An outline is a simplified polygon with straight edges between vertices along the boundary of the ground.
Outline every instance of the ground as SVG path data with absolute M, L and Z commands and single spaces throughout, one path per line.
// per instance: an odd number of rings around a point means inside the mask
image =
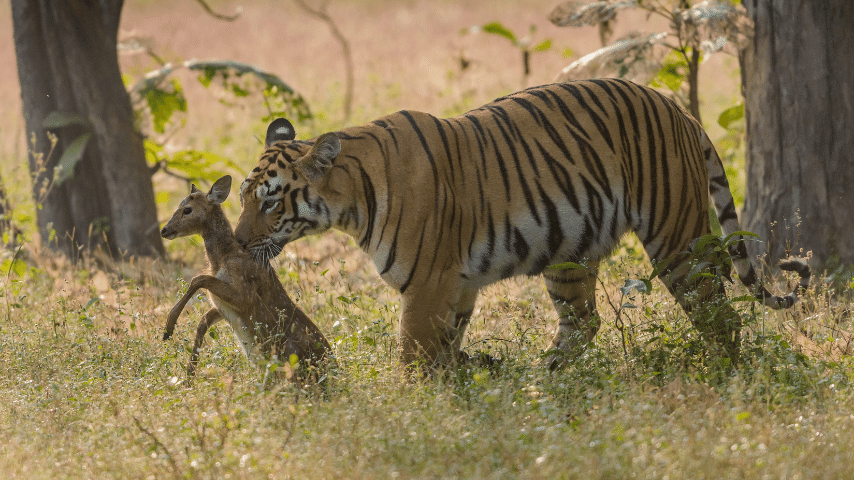
M 547 372 L 536 363 L 557 321 L 540 279 L 517 278 L 485 289 L 463 346 L 468 352 L 486 351 L 505 360 L 497 371 L 474 368 L 432 378 L 411 378 L 395 363 L 399 296 L 384 286 L 370 261 L 344 236 L 333 234 L 294 242 L 276 262 L 286 289 L 329 338 L 339 362 L 320 387 L 297 389 L 269 384 L 242 356 L 225 324 L 215 327 L 203 351 L 199 378 L 191 387 L 183 376 L 195 325 L 207 307 L 202 298 L 186 310 L 172 341 L 160 341 L 167 314 L 192 276 L 204 269 L 203 249 L 197 238 L 168 242 L 168 259 L 121 261 L 96 256 L 74 265 L 41 249 L 31 231 L 35 207 L 28 193 L 24 135 L 16 73 L 10 67 L 0 79 L 0 169 L 19 223 L 29 236 L 20 248 L 3 250 L 0 286 L 0 468 L 14 478 L 134 478 L 846 478 L 852 459 L 852 365 L 846 331 L 851 331 L 850 284 L 821 271 L 807 300 L 789 312 L 770 312 L 748 302 L 736 303 L 745 318 L 744 363 L 735 372 L 706 358 L 695 331 L 659 282 L 650 294 L 625 297 L 620 290 L 626 280 L 650 275 L 651 267 L 634 239 L 628 238 L 602 269 L 597 297 L 604 327 L 587 353 L 559 372 Z M 328 10 L 352 45 L 356 82 L 353 124 L 408 107 L 444 116 L 459 113 L 522 86 L 520 55 L 504 38 L 461 32 L 471 26 L 498 20 L 519 33 L 536 24 L 535 40 L 553 38 L 552 50 L 535 55 L 529 85 L 549 82 L 564 65 L 599 46 L 595 29 L 556 29 L 544 19 L 557 2 L 447 1 L 332 2 Z M 318 119 L 298 126 L 302 138 L 343 126 L 342 106 L 344 69 L 340 49 L 326 27 L 286 1 L 210 2 L 216 10 L 229 14 L 242 7 L 241 19 L 231 24 L 212 19 L 193 1 L 128 1 L 120 36 L 143 38 L 165 60 L 234 58 L 276 73 L 307 98 Z M 265 128 L 260 107 L 247 102 L 226 105 L 187 74 L 179 77 L 189 97 L 186 124 L 169 138 L 170 149 L 201 148 L 230 159 L 245 173 L 254 163 Z M 737 100 L 739 85 L 736 59 L 720 55 L 705 62 L 700 80 L 704 119 L 720 150 L 729 149 L 731 140 L 714 119 Z M 189 187 L 159 172 L 155 178 L 160 218 L 165 220 Z M 158 66 L 148 55 L 122 55 L 123 71 L 131 80 Z M 5 41 L 0 41 L 0 63 L 15 65 L 8 4 L 0 12 Z M 615 33 L 666 28 L 637 15 L 618 22 Z M 785 277 L 773 277 L 768 286 L 779 293 L 790 288 Z M 235 197 L 225 203 L 232 220 L 240 209 Z M 730 168 L 738 183 L 738 149 Z

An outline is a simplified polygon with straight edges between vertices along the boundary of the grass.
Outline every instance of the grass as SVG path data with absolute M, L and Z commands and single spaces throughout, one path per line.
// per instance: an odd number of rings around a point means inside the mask
M 480 297 L 464 346 L 468 352 L 487 351 L 505 360 L 497 372 L 473 368 L 430 379 L 410 379 L 395 362 L 400 297 L 383 284 L 371 263 L 348 238 L 334 233 L 290 244 L 277 264 L 286 289 L 329 338 L 339 360 L 326 391 L 264 385 L 262 375 L 243 358 L 226 325 L 216 325 L 205 341 L 198 380 L 190 387 L 183 376 L 196 323 L 207 307 L 203 299 L 190 304 L 170 342 L 160 341 L 167 313 L 193 275 L 203 269 L 203 249 L 196 238 L 168 242 L 169 259 L 118 263 L 97 256 L 74 264 L 41 250 L 31 230 L 36 208 L 29 198 L 17 78 L 5 75 L 0 97 L 10 108 L 0 120 L 1 169 L 17 218 L 30 236 L 21 249 L 0 252 L 0 470 L 16 478 L 847 478 L 854 450 L 850 285 L 820 279 L 806 300 L 790 312 L 774 312 L 743 303 L 745 362 L 734 375 L 706 360 L 695 330 L 659 283 L 651 294 L 622 299 L 619 286 L 652 270 L 633 237 L 602 265 L 597 300 L 604 324 L 593 346 L 564 370 L 551 373 L 536 365 L 557 321 L 541 280 L 518 278 L 488 287 Z M 350 2 L 330 6 L 357 54 L 356 123 L 402 108 L 422 109 L 438 115 L 457 113 L 519 87 L 518 54 L 501 42 L 457 34 L 464 27 L 499 19 L 518 32 L 537 22 L 539 39 L 550 36 L 583 55 L 596 46 L 596 31 L 553 29 L 543 20 L 554 2 L 543 0 L 524 10 L 508 0 L 491 9 L 478 2 Z M 244 5 L 243 23 L 223 24 L 202 16 L 194 2 L 128 4 L 122 26 L 124 34 L 151 35 L 167 59 L 226 57 L 240 59 L 279 73 L 307 96 L 320 119 L 299 127 L 303 137 L 339 127 L 343 71 L 336 46 L 323 25 L 302 17 L 291 3 L 266 1 Z M 251 169 L 259 148 L 252 135 L 263 135 L 256 107 L 227 107 L 185 77 L 189 104 L 188 124 L 170 140 L 177 147 L 208 148 Z M 708 123 L 739 93 L 732 61 L 704 65 L 701 89 L 708 85 L 704 115 Z M 186 185 L 158 174 L 155 179 L 163 219 L 186 192 Z M 533 83 L 545 83 L 567 62 L 556 52 L 535 56 Z M 155 67 L 143 57 L 122 57 L 124 71 L 133 76 Z M 0 48 L 0 58 L 14 62 L 11 36 Z M 777 293 L 789 288 L 781 277 L 769 285 Z M 235 3 L 211 2 L 219 10 L 232 13 Z M 458 54 L 473 61 L 469 70 L 459 70 Z M 232 197 L 226 211 L 235 219 L 239 207 Z M 0 11 L 0 25 L 9 26 L 8 10 Z M 617 25 L 617 34 L 634 26 L 629 22 Z M 638 308 L 612 309 L 630 300 Z M 269 23 L 272 10 L 281 20 Z
M 262 375 L 241 356 L 226 325 L 217 325 L 203 352 L 199 380 L 188 388 L 183 373 L 196 322 L 206 306 L 196 301 L 179 323 L 174 341 L 159 341 L 167 310 L 176 299 L 176 284 L 196 268 L 163 261 L 71 265 L 63 259 L 29 258 L 22 278 L 11 272 L 0 281 L 0 364 L 0 446 L 4 470 L 25 478 L 69 477 L 242 478 L 571 478 L 843 478 L 848 471 L 854 425 L 851 379 L 854 369 L 850 357 L 830 353 L 803 355 L 787 327 L 805 316 L 832 316 L 833 303 L 814 297 L 794 313 L 744 312 L 752 327 L 745 340 L 746 363 L 731 377 L 681 350 L 696 334 L 661 287 L 634 301 L 640 306 L 624 319 L 639 332 L 626 355 L 604 295 L 616 295 L 616 285 L 646 268 L 627 253 L 628 262 L 612 261 L 604 273 L 599 305 L 606 324 L 589 351 L 563 371 L 550 373 L 534 364 L 556 319 L 537 281 L 517 280 L 486 289 L 466 343 L 469 350 L 487 350 L 506 359 L 497 372 L 473 369 L 431 379 L 410 379 L 395 365 L 397 301 L 353 248 L 335 240 L 308 240 L 279 270 L 287 288 L 332 341 L 340 366 L 330 374 L 328 391 L 262 386 Z M 651 343 L 643 329 L 653 325 L 667 330 L 668 342 Z M 799 326 L 815 333 L 832 318 Z

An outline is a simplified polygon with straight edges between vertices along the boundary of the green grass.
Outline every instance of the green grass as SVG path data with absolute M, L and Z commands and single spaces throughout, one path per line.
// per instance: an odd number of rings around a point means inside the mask
M 215 325 L 205 342 L 198 379 L 190 386 L 183 375 L 196 324 L 207 307 L 203 299 L 190 304 L 171 341 L 160 341 L 167 313 L 190 278 L 203 269 L 203 249 L 196 238 L 167 242 L 170 259 L 115 264 L 111 259 L 94 257 L 73 265 L 27 241 L 21 250 L 0 251 L 0 307 L 0 467 L 8 476 L 22 478 L 806 478 L 846 478 L 854 455 L 852 383 L 850 287 L 818 284 L 806 300 L 789 312 L 772 312 L 747 304 L 737 304 L 747 323 L 744 338 L 745 361 L 735 374 L 709 360 L 690 322 L 659 283 L 651 294 L 626 298 L 618 291 L 626 279 L 648 275 L 651 269 L 635 237 L 629 237 L 601 269 L 597 300 L 604 325 L 592 346 L 562 371 L 551 373 L 537 364 L 557 320 L 540 279 L 515 279 L 484 289 L 464 344 L 467 352 L 485 351 L 505 359 L 499 370 L 466 369 L 433 378 L 410 378 L 396 362 L 399 297 L 380 281 L 371 262 L 343 235 L 333 233 L 290 244 L 277 263 L 286 289 L 331 340 L 338 362 L 325 390 L 270 385 L 241 355 L 226 324 Z M 23 189 L 10 192 L 26 233 L 32 238 L 32 209 Z M 186 193 L 184 184 L 158 179 L 157 189 L 171 194 L 160 206 L 165 213 Z M 25 177 L 25 171 L 6 168 L 5 178 Z M 232 197 L 226 211 L 234 219 L 239 207 Z M 770 287 L 779 293 L 790 288 L 780 279 Z M 249 142 L 232 146 L 239 151 L 253 150 Z M 639 308 L 619 310 L 619 305 L 630 301 Z M 321 121 L 310 127 L 320 131 L 329 125 Z
M 160 341 L 167 313 L 191 278 L 204 268 L 203 249 L 196 238 L 167 242 L 170 260 L 121 262 L 95 257 L 74 265 L 39 248 L 33 239 L 35 209 L 30 198 L 20 125 L 2 125 L 0 170 L 14 208 L 13 217 L 27 236 L 21 251 L 0 248 L 0 470 L 8 478 L 672 478 L 848 478 L 854 450 L 854 365 L 851 358 L 852 305 L 850 281 L 825 284 L 821 277 L 806 300 L 788 312 L 774 312 L 742 303 L 736 304 L 745 319 L 744 362 L 734 374 L 709 360 L 693 326 L 658 282 L 653 293 L 623 299 L 619 290 L 626 279 L 649 275 L 651 267 L 633 236 L 602 266 L 597 300 L 604 325 L 585 354 L 554 374 L 537 365 L 558 320 L 540 279 L 513 279 L 483 290 L 463 347 L 469 352 L 486 351 L 505 360 L 499 370 L 465 369 L 433 378 L 410 378 L 396 359 L 399 296 L 381 283 L 371 262 L 343 235 L 331 234 L 290 244 L 277 263 L 285 288 L 329 338 L 338 361 L 325 390 L 264 385 L 262 374 L 244 359 L 226 324 L 216 325 L 206 339 L 197 380 L 189 386 L 184 373 L 196 324 L 207 307 L 206 300 L 190 302 L 171 341 Z M 470 36 L 459 40 L 459 28 L 492 20 L 492 12 L 450 2 L 440 10 L 428 1 L 388 6 L 364 13 L 363 3 L 342 3 L 334 14 L 351 20 L 348 33 L 365 61 L 360 60 L 353 125 L 402 108 L 416 108 L 451 116 L 506 92 L 518 82 L 517 55 Z M 264 37 L 269 11 L 247 5 L 246 26 L 199 42 L 206 28 L 223 28 L 200 21 L 173 25 L 153 23 L 190 16 L 197 6 L 176 3 L 188 12 L 169 16 L 130 10 L 127 20 L 163 34 L 160 45 L 182 45 L 179 58 L 206 58 L 233 45 L 242 49 L 234 55 L 282 72 L 310 97 L 316 121 L 297 126 L 300 139 L 342 127 L 338 46 L 281 49 L 290 42 Z M 213 151 L 251 170 L 260 148 L 253 135 L 264 136 L 258 107 L 224 108 L 210 92 L 190 89 L 193 79 L 183 80 L 192 96 L 185 129 L 173 139 L 177 146 Z M 735 186 L 743 184 L 743 148 L 736 138 L 727 138 L 713 122 L 738 93 L 738 80 L 718 81 L 729 73 L 703 66 L 708 86 L 726 91 L 702 107 Z M 188 191 L 185 183 L 158 173 L 154 178 L 163 219 Z M 281 31 L 311 39 L 325 28 L 300 19 Z M 544 83 L 563 65 L 543 57 L 534 69 Z M 387 37 L 407 38 L 406 52 L 442 51 L 438 57 L 402 55 Z M 598 34 L 561 30 L 555 41 L 575 43 Z M 394 19 L 417 17 L 420 35 L 403 35 L 413 29 Z M 460 25 L 445 19 L 444 10 L 462 10 L 465 17 Z M 235 219 L 240 206 L 234 196 L 225 203 L 229 217 Z M 475 60 L 467 72 L 457 70 L 459 54 Z M 783 278 L 768 280 L 775 293 L 790 289 Z M 532 8 L 518 11 L 543 24 L 543 13 Z M 140 63 L 137 74 L 151 68 L 142 60 L 124 59 L 125 64 Z M 256 31 L 259 44 L 244 41 L 246 31 Z M 332 72 L 326 81 L 317 72 Z M 638 307 L 619 309 L 628 301 Z
M 612 478 L 842 478 L 849 472 L 854 424 L 851 381 L 854 364 L 824 338 L 805 356 L 806 335 L 793 335 L 786 325 L 797 325 L 815 339 L 835 321 L 840 297 L 814 295 L 792 313 L 771 313 L 742 306 L 750 328 L 744 339 L 746 363 L 732 376 L 688 349 L 697 334 L 662 288 L 633 300 L 639 308 L 625 311 L 627 356 L 607 298 L 619 302 L 617 286 L 649 269 L 630 240 L 603 269 L 599 300 L 604 325 L 593 346 L 564 370 L 552 374 L 535 364 L 556 320 L 539 280 L 517 279 L 486 289 L 466 342 L 468 351 L 486 350 L 505 359 L 498 371 L 472 369 L 427 379 L 412 379 L 395 363 L 398 299 L 376 276 L 370 263 L 342 237 L 334 236 L 306 240 L 279 263 L 286 288 L 329 337 L 339 361 L 325 392 L 262 384 L 263 376 L 242 357 L 226 324 L 216 325 L 203 351 L 200 377 L 189 387 L 183 374 L 194 329 L 206 305 L 199 300 L 182 316 L 173 341 L 158 339 L 180 285 L 200 268 L 198 256 L 190 255 L 192 266 L 156 260 L 122 264 L 84 262 L 75 266 L 61 259 L 28 257 L 23 277 L 11 272 L 0 282 L 0 466 L 20 478 L 171 478 Z M 662 339 L 650 344 L 652 326 L 663 331 Z
M 160 341 L 168 310 L 204 263 L 202 244 L 194 238 L 166 242 L 171 260 L 141 260 L 120 264 L 97 256 L 73 265 L 27 241 L 20 250 L 0 250 L 0 467 L 12 478 L 652 478 L 846 478 L 854 449 L 852 385 L 850 287 L 818 284 L 805 301 L 790 311 L 774 312 L 743 303 L 737 304 L 746 322 L 743 365 L 734 374 L 709 360 L 693 326 L 658 282 L 653 293 L 626 298 L 618 291 L 626 279 L 647 276 L 651 269 L 636 238 L 630 236 L 602 267 L 597 300 L 604 324 L 593 345 L 565 369 L 551 374 L 537 363 L 555 328 L 556 316 L 540 279 L 514 279 L 484 289 L 464 344 L 468 352 L 486 351 L 505 360 L 498 370 L 466 369 L 433 378 L 411 378 L 396 362 L 399 296 L 381 283 L 372 264 L 345 235 L 333 233 L 290 244 L 277 263 L 285 288 L 330 339 L 338 360 L 324 390 L 265 384 L 261 373 L 244 359 L 225 323 L 215 326 L 205 341 L 198 379 L 189 386 L 184 373 L 196 324 L 207 307 L 204 298 L 189 304 L 171 341 Z M 28 239 L 33 237 L 32 208 L 23 189 L 10 193 Z M 157 190 L 171 194 L 160 204 L 164 216 L 185 193 L 185 185 L 159 178 Z M 26 171 L 6 166 L 4 176 L 26 185 Z M 248 154 L 255 147 L 251 140 L 223 145 Z M 239 209 L 235 198 L 227 200 L 227 212 L 234 219 Z M 308 127 L 319 132 L 334 125 L 323 119 Z M 792 288 L 780 279 L 769 286 L 778 293 Z M 638 308 L 618 309 L 628 301 Z

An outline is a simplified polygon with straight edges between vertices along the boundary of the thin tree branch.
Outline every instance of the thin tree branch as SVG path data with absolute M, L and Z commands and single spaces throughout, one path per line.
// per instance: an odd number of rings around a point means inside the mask
M 205 0 L 196 0 L 202 7 L 206 12 L 215 18 L 225 21 L 234 21 L 238 19 L 242 13 L 242 7 L 238 7 L 234 15 L 230 16 L 217 13 L 212 10 Z
M 153 441 L 155 450 L 160 449 L 165 453 L 167 461 L 170 465 L 176 478 L 180 478 L 183 477 L 182 471 L 178 466 L 173 456 L 167 447 L 151 432 L 143 426 L 136 416 L 131 416 L 136 426 L 139 430 Z
M 294 0 L 295 3 L 308 14 L 317 18 L 326 23 L 333 35 L 341 45 L 345 60 L 346 80 L 344 102 L 344 120 L 349 120 L 352 111 L 352 107 L 354 76 L 354 70 L 350 47 L 349 43 L 327 12 L 328 0 L 322 2 L 320 8 L 314 9 L 306 4 L 304 0 Z
M 691 57 L 688 64 L 689 68 L 688 76 L 689 84 L 689 106 L 691 113 L 702 126 L 699 107 L 698 92 L 698 74 L 700 55 L 700 50 L 696 46 L 692 48 Z
M 173 172 L 167 169 L 168 164 L 168 160 L 161 160 L 149 168 L 152 176 L 159 171 L 163 171 L 164 173 L 173 177 L 184 181 L 189 184 L 193 182 L 193 179 Z

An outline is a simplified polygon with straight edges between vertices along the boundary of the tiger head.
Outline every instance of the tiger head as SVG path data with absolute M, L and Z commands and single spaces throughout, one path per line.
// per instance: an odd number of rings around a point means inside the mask
M 257 165 L 242 184 L 240 189 L 241 213 L 234 231 L 238 242 L 249 249 L 257 257 L 269 259 L 279 254 L 284 245 L 303 236 L 324 232 L 332 226 L 332 216 L 322 191 L 324 177 L 341 150 L 340 141 L 334 133 L 327 133 L 311 141 L 296 141 L 293 127 L 287 120 L 280 118 L 272 122 L 268 128 L 265 141 L 265 151 Z

